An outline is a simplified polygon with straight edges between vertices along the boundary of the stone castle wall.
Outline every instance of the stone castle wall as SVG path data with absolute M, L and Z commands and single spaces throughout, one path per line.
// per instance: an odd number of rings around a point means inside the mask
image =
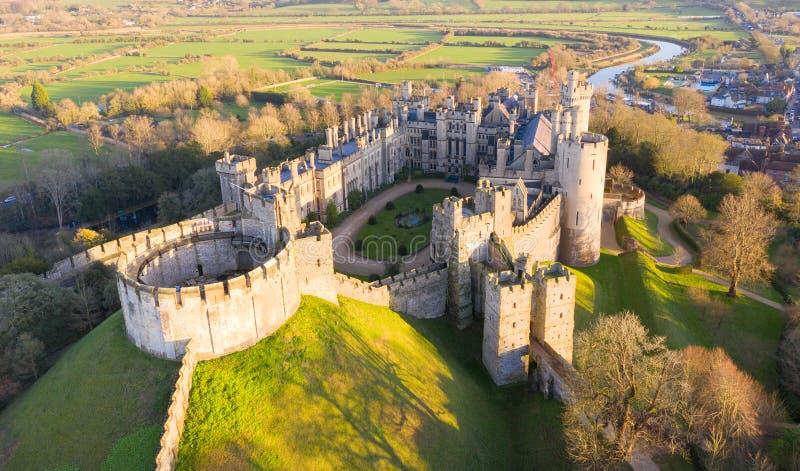
M 366 282 L 341 274 L 336 274 L 337 291 L 340 295 L 376 305 L 388 307 L 397 312 L 401 312 L 417 318 L 434 318 L 443 316 L 445 312 L 445 302 L 447 294 L 447 268 L 441 264 L 437 264 L 373 282 Z
M 641 220 L 645 218 L 645 209 L 646 197 L 644 191 L 633 185 L 620 186 L 616 185 L 612 192 L 605 193 L 603 202 L 604 206 L 603 210 L 606 217 L 606 221 L 610 222 L 615 221 L 625 216 Z
M 118 264 L 118 287 L 129 338 L 140 348 L 158 357 L 177 359 L 184 355 L 186 342 L 193 339 L 197 354 L 215 357 L 246 348 L 274 332 L 295 312 L 300 302 L 300 290 L 297 279 L 293 241 L 288 241 L 285 247 L 273 257 L 245 274 L 220 282 L 184 287 L 162 287 L 146 285 L 128 274 L 134 269 L 147 259 L 158 257 L 156 252 L 137 258 L 130 254 L 122 254 Z M 181 246 L 193 246 L 192 250 L 211 252 L 213 246 L 209 240 L 199 240 L 199 234 L 181 241 Z M 159 267 L 164 271 L 177 264 L 175 258 L 164 258 Z M 173 268 L 172 272 L 179 272 L 180 268 Z
M 124 252 L 142 252 L 162 243 L 171 241 L 191 233 L 199 226 L 211 224 L 208 219 L 220 217 L 236 209 L 235 205 L 224 204 L 206 211 L 188 220 L 160 228 L 146 230 L 125 236 L 118 239 L 101 244 L 59 261 L 55 263 L 51 270 L 46 273 L 45 277 L 49 279 L 60 279 L 69 275 L 96 262 L 111 264 L 115 263 L 120 254 Z
M 296 265 L 299 288 L 301 293 L 314 295 L 338 305 L 337 290 L 337 281 L 334 276 L 334 268 L 332 242 L 332 234 L 318 221 L 302 228 L 302 237 L 295 238 Z
M 545 205 L 533 218 L 521 225 L 512 227 L 511 233 L 504 238 L 513 256 L 517 257 L 526 253 L 531 259 L 539 261 L 555 261 L 558 257 L 558 250 L 561 233 L 560 228 L 561 206 L 561 195 L 557 194 L 549 201 Z
M 196 353 L 192 341 L 187 344 L 185 354 L 181 360 L 181 365 L 167 411 L 167 418 L 164 424 L 164 431 L 160 440 L 160 447 L 156 459 L 156 471 L 170 471 L 174 469 L 177 458 L 181 436 L 183 432 L 186 415 L 188 410 L 189 398 L 192 386 L 193 373 L 199 360 L 205 359 Z

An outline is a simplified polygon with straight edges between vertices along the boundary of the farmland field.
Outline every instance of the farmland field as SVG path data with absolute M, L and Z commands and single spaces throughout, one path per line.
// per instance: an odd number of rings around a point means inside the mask
M 476 68 L 416 68 L 414 69 L 397 69 L 360 75 L 358 78 L 394 84 L 397 84 L 405 80 L 441 80 L 452 81 L 464 77 L 485 73 L 486 69 Z
M 353 82 L 327 79 L 316 79 L 312 80 L 287 85 L 268 89 L 268 91 L 278 93 L 285 93 L 296 87 L 305 87 L 316 97 L 325 98 L 332 96 L 338 101 L 343 93 L 357 94 L 361 89 L 370 85 L 357 82 Z
M 468 35 L 455 35 L 447 43 L 457 43 L 464 42 L 482 44 L 489 42 L 500 43 L 506 46 L 510 47 L 523 41 L 534 42 L 545 45 L 562 44 L 573 44 L 578 42 L 573 40 L 531 35 L 532 36 L 500 36 Z
M 419 63 L 444 64 L 489 65 L 523 66 L 528 64 L 530 60 L 545 51 L 544 49 L 534 48 L 477 47 L 461 46 L 442 46 L 413 58 L 412 62 Z
M 404 44 L 400 43 L 396 44 L 386 43 L 346 42 L 322 42 L 314 44 L 314 47 L 319 49 L 334 50 L 372 51 L 377 51 L 377 52 L 389 50 L 402 51 L 415 49 L 421 46 L 414 44 Z
M 433 30 L 419 30 L 392 28 L 365 28 L 352 31 L 343 35 L 337 39 L 367 42 L 405 43 L 414 44 L 425 44 L 439 41 L 444 36 L 440 33 Z

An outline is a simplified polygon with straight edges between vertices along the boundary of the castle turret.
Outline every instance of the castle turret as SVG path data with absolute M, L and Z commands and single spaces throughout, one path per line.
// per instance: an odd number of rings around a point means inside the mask
M 223 158 L 215 162 L 215 167 L 220 179 L 223 204 L 235 203 L 237 208 L 241 208 L 241 192 L 256 182 L 256 162 L 255 158 L 229 154 L 226 151 Z
M 589 266 L 599 261 L 600 255 L 604 184 L 608 147 L 608 140 L 604 135 L 586 133 L 576 139 L 563 139 L 559 141 L 557 149 L 557 173 L 563 199 L 561 219 L 561 241 L 559 247 L 559 260 L 571 266 Z

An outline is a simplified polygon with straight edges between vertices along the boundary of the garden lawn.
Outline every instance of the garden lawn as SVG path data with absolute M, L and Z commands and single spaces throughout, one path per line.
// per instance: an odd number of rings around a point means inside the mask
M 404 245 L 407 250 L 407 254 L 412 254 L 422 249 L 429 243 L 431 227 L 431 213 L 433 204 L 441 203 L 443 199 L 449 195 L 449 191 L 441 189 L 426 189 L 421 193 L 412 192 L 402 196 L 394 201 L 395 210 L 382 209 L 375 215 L 376 225 L 365 224 L 356 237 L 356 241 L 361 240 L 363 245 L 359 253 L 370 258 L 380 260 L 389 260 L 397 258 L 399 248 Z M 429 220 L 419 226 L 412 228 L 400 228 L 395 221 L 395 217 L 400 214 L 415 209 L 425 210 Z
M 678 273 L 680 269 L 659 265 L 645 254 L 634 252 L 617 256 L 603 252 L 599 263 L 591 267 L 574 269 L 578 274 L 575 322 L 577 331 L 586 330 L 593 319 L 602 314 L 613 314 L 623 310 L 630 310 L 636 313 L 652 334 L 665 336 L 669 348 L 678 349 L 691 345 L 700 345 L 706 347 L 722 347 L 742 369 L 755 377 L 770 390 L 777 390 L 778 378 L 775 361 L 775 354 L 783 325 L 782 312 L 742 296 L 732 299 L 725 296 L 727 288 L 690 273 Z
M 23 139 L 39 135 L 43 133 L 44 129 L 22 118 L 10 113 L 0 112 L 0 146 Z
M 494 387 L 480 364 L 480 327 L 456 332 L 445 319 L 413 320 L 383 308 L 340 297 L 341 308 L 314 297 L 304 297 L 299 311 L 273 335 L 245 351 L 200 363 L 195 371 L 188 414 L 178 456 L 179 470 L 210 469 L 555 469 L 564 466 L 563 438 L 560 423 L 561 405 L 526 392 L 523 386 L 500 388 Z
M 645 220 L 641 220 L 625 216 L 619 219 L 615 224 L 615 229 L 617 241 L 621 247 L 624 237 L 631 237 L 638 241 L 639 245 L 649 253 L 654 256 L 658 257 L 671 255 L 674 251 L 674 247 L 666 240 L 661 237 L 658 232 L 658 219 L 657 215 L 648 210 L 645 210 Z
M 69 348 L 50 370 L 0 414 L 0 450 L 9 455 L 0 454 L 0 468 L 8 471 L 17 470 L 77 469 L 86 471 L 102 469 L 153 469 L 168 403 L 179 366 L 178 362 L 156 359 L 142 352 L 127 339 L 122 312 L 117 312 Z

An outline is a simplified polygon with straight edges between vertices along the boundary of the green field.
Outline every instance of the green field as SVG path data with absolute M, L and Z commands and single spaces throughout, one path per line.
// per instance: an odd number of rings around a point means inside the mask
M 33 177 L 37 169 L 46 163 L 41 160 L 41 151 L 49 149 L 61 149 L 70 151 L 77 158 L 84 156 L 95 157 L 85 137 L 75 134 L 64 132 L 54 132 L 30 139 L 6 148 L 0 148 L 0 189 L 8 186 L 26 181 L 28 177 Z
M 645 220 L 641 220 L 624 216 L 615 223 L 615 230 L 618 243 L 622 246 L 622 242 L 625 236 L 635 238 L 642 248 L 652 255 L 658 257 L 671 255 L 674 251 L 673 246 L 659 235 L 658 230 L 658 217 L 649 210 L 645 210 Z
M 379 72 L 360 75 L 358 78 L 393 84 L 398 84 L 405 80 L 420 80 L 453 81 L 470 76 L 486 73 L 486 69 L 476 68 L 416 68 L 414 69 L 396 69 Z
M 563 39 L 553 38 L 541 36 L 491 36 L 455 35 L 447 43 L 456 43 L 463 42 L 484 44 L 488 42 L 499 43 L 509 47 L 514 45 L 523 41 L 527 41 L 540 43 L 544 45 L 565 44 L 574 44 L 578 41 Z
M 142 352 L 127 339 L 122 313 L 117 312 L 68 349 L 48 372 L 0 414 L 0 468 L 10 471 L 15 470 L 79 469 L 84 470 L 152 469 L 170 396 L 179 366 L 177 362 L 156 359 Z
M 345 81 L 325 79 L 316 79 L 265 89 L 267 91 L 277 93 L 286 93 L 295 88 L 302 87 L 307 89 L 315 96 L 321 98 L 333 97 L 338 101 L 345 92 L 354 95 L 360 94 L 361 89 L 371 87 L 373 85 L 356 82 Z
M 677 349 L 690 345 L 719 346 L 725 349 L 738 366 L 755 377 L 770 390 L 777 390 L 778 378 L 775 361 L 775 354 L 783 324 L 781 312 L 745 297 L 731 299 L 725 296 L 726 288 L 693 274 L 680 274 L 675 268 L 658 265 L 650 258 L 638 252 L 615 256 L 604 252 L 599 263 L 592 267 L 578 269 L 578 284 L 576 314 L 576 331 L 585 330 L 593 318 L 602 313 L 611 314 L 627 308 L 637 313 L 646 327 L 654 334 L 665 336 L 669 348 Z
M 441 203 L 443 199 L 449 195 L 449 190 L 433 189 L 426 189 L 421 193 L 409 193 L 394 200 L 395 210 L 382 209 L 375 215 L 376 225 L 366 224 L 356 236 L 356 240 L 361 240 L 363 244 L 361 254 L 367 257 L 379 260 L 395 259 L 398 255 L 397 251 L 400 246 L 405 246 L 410 254 L 417 252 L 429 242 L 431 227 L 431 209 L 433 204 Z M 415 228 L 404 228 L 398 227 L 395 221 L 395 217 L 400 214 L 417 208 L 426 210 L 429 220 Z
M 339 37 L 340 40 L 350 40 L 368 42 L 423 44 L 438 42 L 444 36 L 440 33 L 432 30 L 417 30 L 402 28 L 365 28 L 352 31 Z
M 555 469 L 564 465 L 559 404 L 526 392 L 524 387 L 495 388 L 480 364 L 480 328 L 457 332 L 444 320 L 411 320 L 384 308 L 342 298 L 341 308 L 313 297 L 305 297 L 298 312 L 273 335 L 247 350 L 199 364 L 194 376 L 190 404 L 178 460 L 178 469 L 508 469 Z
M 124 72 L 110 75 L 96 76 L 46 84 L 45 87 L 52 101 L 56 102 L 68 97 L 77 103 L 88 101 L 97 101 L 101 96 L 112 92 L 118 89 L 129 91 L 134 88 L 156 82 L 175 80 L 173 77 L 165 76 L 152 73 Z M 21 95 L 26 102 L 30 101 L 30 86 L 22 88 Z
M 0 112 L 0 146 L 19 140 L 36 136 L 43 133 L 44 129 L 22 118 L 10 113 Z
M 389 50 L 403 51 L 420 48 L 420 45 L 410 44 L 399 44 L 367 42 L 325 42 L 315 43 L 314 47 L 319 49 L 332 50 L 374 51 L 377 52 Z
M 377 60 L 383 62 L 398 56 L 395 54 L 377 53 L 369 52 L 345 52 L 323 51 L 302 51 L 301 55 L 305 57 L 310 57 L 320 61 L 332 63 L 338 63 L 359 62 L 371 60 Z
M 419 63 L 442 64 L 491 65 L 524 66 L 529 64 L 530 60 L 544 52 L 544 49 L 532 48 L 488 47 L 448 46 L 442 46 L 415 57 L 412 62 Z

